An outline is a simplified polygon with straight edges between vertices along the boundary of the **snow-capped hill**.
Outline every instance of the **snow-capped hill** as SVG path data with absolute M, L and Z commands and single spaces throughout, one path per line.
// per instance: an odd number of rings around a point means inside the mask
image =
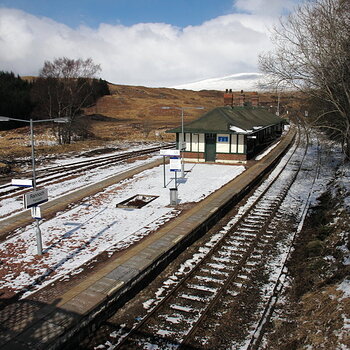
M 263 74 L 259 73 L 240 73 L 218 78 L 208 79 L 196 82 L 179 85 L 172 87 L 178 89 L 185 89 L 197 91 L 202 90 L 221 90 L 231 89 L 234 91 L 241 90 L 250 91 L 254 91 L 259 90 L 258 85 L 259 80 L 263 78 Z

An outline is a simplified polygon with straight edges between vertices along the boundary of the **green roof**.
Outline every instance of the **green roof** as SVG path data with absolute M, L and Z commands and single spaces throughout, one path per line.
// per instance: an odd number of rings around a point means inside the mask
M 191 122 L 184 125 L 184 132 L 193 133 L 248 133 L 253 132 L 259 128 L 263 128 L 272 125 L 280 124 L 283 120 L 274 114 L 262 108 L 252 107 L 235 107 L 227 106 L 225 107 L 218 107 L 206 113 L 199 118 Z M 167 131 L 169 133 L 181 133 L 181 126 Z

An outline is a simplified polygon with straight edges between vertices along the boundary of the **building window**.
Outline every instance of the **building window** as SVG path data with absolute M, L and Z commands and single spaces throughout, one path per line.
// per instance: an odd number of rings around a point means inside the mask
M 238 146 L 237 153 L 244 153 L 245 149 L 244 139 L 245 139 L 244 135 L 238 135 Z
M 218 153 L 228 153 L 230 152 L 229 135 L 227 134 L 218 134 L 217 137 L 217 142 L 216 149 Z
M 237 153 L 237 136 L 236 134 L 232 134 L 231 137 L 231 153 Z
M 204 134 L 196 133 L 194 133 L 190 135 L 192 135 L 191 150 L 193 152 L 204 152 L 205 149 Z
M 185 151 L 189 151 L 190 153 L 191 149 L 191 134 L 189 133 L 185 133 L 185 142 L 186 146 Z

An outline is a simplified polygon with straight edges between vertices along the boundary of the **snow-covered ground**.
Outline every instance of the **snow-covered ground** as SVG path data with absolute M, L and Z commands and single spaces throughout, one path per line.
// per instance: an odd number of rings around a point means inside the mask
M 81 266 L 92 259 L 100 253 L 106 251 L 110 253 L 127 247 L 150 233 L 171 218 L 176 216 L 180 213 L 179 209 L 169 206 L 170 200 L 169 188 L 174 186 L 174 181 L 171 177 L 168 166 L 166 166 L 167 188 L 163 188 L 163 165 L 143 172 L 128 179 L 107 188 L 102 192 L 85 199 L 68 210 L 59 214 L 54 218 L 41 223 L 44 253 L 41 258 L 36 255 L 36 238 L 34 225 L 30 225 L 23 229 L 18 230 L 12 238 L 0 244 L 1 277 L 0 291 L 17 292 L 33 284 L 32 288 L 27 292 L 25 296 L 55 280 L 63 277 L 81 272 Z M 178 195 L 180 204 L 192 202 L 198 202 L 237 176 L 244 171 L 244 166 L 239 166 L 196 164 L 186 164 L 186 177 L 178 184 Z M 116 208 L 116 204 L 136 194 L 147 194 L 159 197 L 141 209 L 128 209 Z M 97 181 L 98 175 L 92 179 L 91 174 L 78 178 L 78 188 L 83 183 Z M 63 185 L 54 185 L 48 191 L 55 196 L 62 194 L 58 188 Z M 64 187 L 65 193 L 75 185 L 66 183 Z M 105 172 L 99 169 L 98 173 L 101 178 L 107 177 Z M 40 279 L 43 283 L 37 284 Z M 107 168 L 108 173 L 112 170 Z
M 53 199 L 77 189 L 100 181 L 110 176 L 116 175 L 150 162 L 160 157 L 155 155 L 154 157 L 143 160 L 138 160 L 132 163 L 127 162 L 123 162 L 106 166 L 103 168 L 99 167 L 90 170 L 86 173 L 74 178 L 65 181 L 63 187 L 62 183 L 58 183 L 45 186 L 48 190 L 49 195 L 49 199 Z M 19 196 L 1 200 L 0 205 L 0 218 L 19 212 L 23 210 L 23 204 L 22 197 Z M 98 159 L 107 155 L 101 155 L 102 156 L 88 157 L 84 156 L 60 158 L 54 160 L 50 162 L 50 167 L 66 165 L 75 162 Z M 130 147 L 129 151 L 135 151 L 146 148 L 144 144 Z M 107 156 L 117 155 L 126 152 L 124 151 L 117 151 L 109 154 Z M 159 145 L 159 144 L 147 145 L 147 148 Z M 39 166 L 37 170 L 41 169 Z
M 173 88 L 179 89 L 196 90 L 194 91 L 207 90 L 214 90 L 225 91 L 225 89 L 231 89 L 234 91 L 238 91 L 242 90 L 249 91 L 254 91 L 259 90 L 259 81 L 263 78 L 263 74 L 259 73 L 240 73 L 222 77 L 213 78 L 195 82 L 191 82 L 189 83 L 176 86 Z

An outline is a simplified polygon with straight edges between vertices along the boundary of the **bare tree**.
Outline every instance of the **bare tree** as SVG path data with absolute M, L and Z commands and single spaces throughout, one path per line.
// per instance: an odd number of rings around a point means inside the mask
M 66 124 L 57 124 L 56 134 L 60 144 L 71 143 L 73 136 L 83 136 L 88 134 L 87 128 L 87 124 L 79 121 L 76 118 L 82 114 L 82 108 L 89 106 L 94 102 L 93 98 L 93 79 L 97 73 L 101 70 L 100 65 L 94 63 L 91 58 L 85 60 L 81 59 L 75 60 L 64 57 L 56 59 L 52 62 L 46 61 L 40 73 L 39 79 L 35 82 L 33 90 L 33 96 L 37 106 L 35 113 L 38 115 L 51 118 L 62 117 L 68 118 L 69 122 Z
M 316 102 L 314 109 L 315 114 L 311 121 L 313 126 L 326 131 L 332 138 L 336 139 L 342 143 L 345 154 L 350 158 L 350 4 L 349 0 L 311 0 L 298 7 L 292 15 L 280 21 L 280 25 L 274 29 L 273 41 L 275 47 L 273 51 L 260 56 L 260 69 L 267 74 L 271 84 L 282 84 L 299 90 L 305 93 Z

